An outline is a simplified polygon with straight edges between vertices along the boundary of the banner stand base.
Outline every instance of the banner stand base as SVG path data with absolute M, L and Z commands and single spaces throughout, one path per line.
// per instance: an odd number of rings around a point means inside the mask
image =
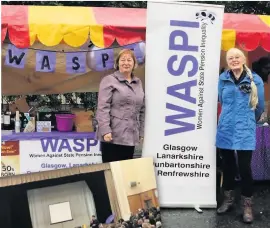
M 198 212 L 201 213 L 203 212 L 201 208 L 208 209 L 216 209 L 217 207 L 217 202 L 215 202 L 211 204 L 195 204 L 197 205 L 191 204 L 184 204 L 174 203 L 176 204 L 172 203 L 166 204 L 167 203 L 163 204 L 161 202 L 160 207 L 163 208 L 171 208 L 178 209 L 176 208 L 183 209 L 189 209 L 193 208 L 194 209 Z
M 198 213 L 202 213 L 204 211 L 201 210 L 199 205 L 195 205 L 194 208 Z

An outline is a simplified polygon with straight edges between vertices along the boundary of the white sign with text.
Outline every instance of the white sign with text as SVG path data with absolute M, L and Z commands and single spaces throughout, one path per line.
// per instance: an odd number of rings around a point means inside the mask
M 65 139 L 45 138 L 38 140 L 30 140 L 12 141 L 2 142 L 2 155 L 1 176 L 10 176 L 22 174 L 46 171 L 50 170 L 70 168 L 95 164 L 102 163 L 102 158 L 100 150 L 100 142 L 92 138 L 70 139 Z
M 223 6 L 190 3 L 148 2 L 147 12 L 146 53 L 146 72 L 145 76 L 146 106 L 145 135 L 143 151 L 143 157 L 153 156 L 155 162 L 160 204 L 164 207 L 206 207 L 211 208 L 216 207 L 216 154 L 215 141 L 217 117 L 217 94 L 223 19 L 224 10 Z
M 32 141 L 20 141 L 20 165 L 21 173 L 25 173 L 43 171 L 57 169 L 69 168 L 88 165 L 93 164 L 102 163 L 102 159 L 100 150 L 99 145 L 99 141 L 92 139 L 82 138 L 84 139 L 44 139 Z

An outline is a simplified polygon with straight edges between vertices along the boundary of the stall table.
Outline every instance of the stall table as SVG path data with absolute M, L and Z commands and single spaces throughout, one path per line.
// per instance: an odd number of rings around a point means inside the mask
M 33 172 L 37 172 L 55 169 L 75 167 L 78 166 L 91 164 L 102 163 L 100 148 L 99 142 L 95 138 L 95 133 L 93 132 L 80 133 L 76 132 L 34 132 L 32 133 L 15 133 L 8 135 L 2 135 L 2 176 Z M 256 130 L 256 136 L 257 140 L 256 145 L 256 149 L 253 153 L 252 162 L 252 170 L 254 180 L 270 180 L 270 126 L 258 126 Z M 140 153 L 135 157 L 141 157 L 141 150 Z

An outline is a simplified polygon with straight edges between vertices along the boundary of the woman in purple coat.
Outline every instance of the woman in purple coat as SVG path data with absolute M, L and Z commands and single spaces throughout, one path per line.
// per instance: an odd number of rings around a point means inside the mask
M 141 80 L 134 75 L 133 71 L 137 65 L 137 61 L 132 50 L 125 49 L 121 51 L 116 59 L 115 66 L 116 71 L 114 73 L 103 78 L 101 82 L 99 90 L 98 105 L 96 117 L 98 123 L 97 130 L 97 139 L 101 141 L 102 162 L 108 162 L 132 159 L 133 157 L 135 146 L 143 139 L 144 131 L 144 118 L 145 112 L 144 97 L 144 93 Z

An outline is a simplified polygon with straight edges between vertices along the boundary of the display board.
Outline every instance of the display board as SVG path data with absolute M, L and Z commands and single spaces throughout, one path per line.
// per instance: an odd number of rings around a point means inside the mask
M 224 6 L 188 3 L 149 2 L 147 9 L 146 52 L 145 81 L 146 105 L 145 134 L 143 152 L 144 157 L 150 156 L 154 158 L 161 207 L 216 207 L 216 154 L 215 141 L 217 117 L 217 94 L 220 59 L 221 40 Z
M 51 222 L 51 226 L 53 224 L 60 223 L 72 220 L 71 208 L 70 207 L 70 202 L 62 202 L 60 203 L 49 205 L 49 210 Z

